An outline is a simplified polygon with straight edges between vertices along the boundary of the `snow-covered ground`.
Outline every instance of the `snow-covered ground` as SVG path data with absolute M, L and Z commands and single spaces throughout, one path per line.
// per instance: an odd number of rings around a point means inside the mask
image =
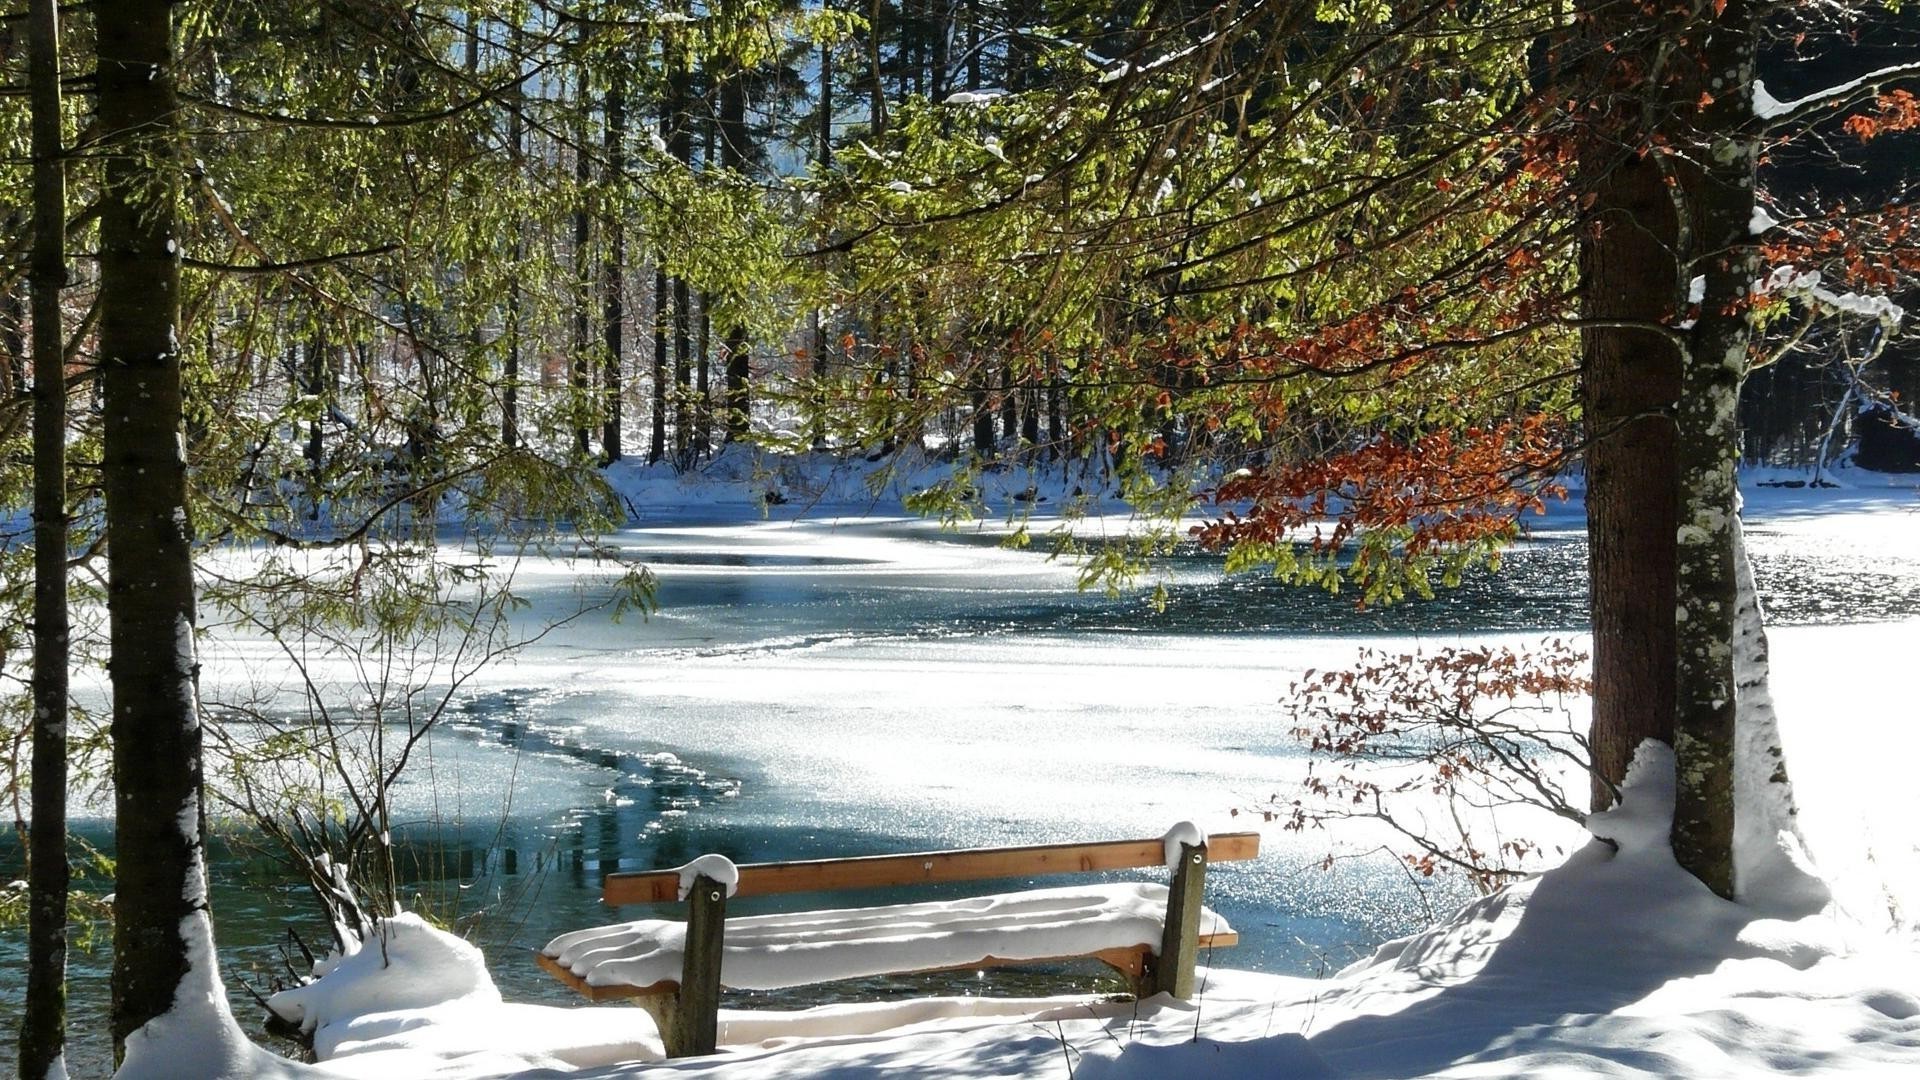
M 1773 631 L 1774 690 L 1810 846 L 1837 897 L 1831 909 L 1793 922 L 1715 900 L 1676 868 L 1661 839 L 1671 797 L 1655 761 L 1606 831 L 1620 850 L 1566 836 L 1573 857 L 1323 981 L 1214 969 L 1195 1003 L 957 998 L 724 1014 L 720 1058 L 664 1066 L 646 1013 L 623 1006 L 562 1008 L 504 1002 L 477 951 L 408 917 L 296 999 L 326 1061 L 314 1067 L 285 1066 L 240 1043 L 211 1000 L 130 1062 L 129 1077 L 232 1074 L 372 1077 L 629 1076 L 660 1070 L 730 1077 L 1001 1076 L 1045 1077 L 1920 1075 L 1920 960 L 1909 932 L 1920 893 L 1920 798 L 1905 772 L 1920 752 L 1908 672 L 1920 618 L 1853 624 L 1790 626 Z M 1182 816 L 1226 827 L 1225 810 L 1296 781 L 1299 761 L 1253 745 L 1279 739 L 1270 704 L 1294 672 L 1351 659 L 1356 637 L 1156 635 L 1146 644 L 1103 635 L 914 637 L 849 600 L 847 618 L 879 620 L 867 630 L 825 640 L 731 627 L 724 602 L 700 618 L 678 619 L 672 606 L 675 567 L 662 565 L 665 613 L 643 627 L 555 642 L 498 676 L 497 686 L 575 687 L 580 739 L 614 738 L 622 711 L 646 703 L 649 741 L 751 746 L 778 762 L 777 781 L 820 796 L 806 811 L 868 827 L 982 843 L 1156 833 Z M 711 548 L 752 554 L 724 575 L 748 599 L 834 603 L 832 590 L 790 598 L 781 564 L 827 581 L 894 577 L 901 590 L 1060 589 L 1073 571 L 1028 553 L 924 543 L 914 525 L 841 529 L 823 518 L 894 507 L 898 488 L 875 499 L 857 479 L 790 467 L 771 524 L 755 525 L 762 472 L 717 486 L 642 469 L 615 480 L 646 526 L 702 529 Z M 1920 547 L 1912 484 L 1856 482 L 1843 491 L 1750 488 L 1749 515 L 1848 559 Z M 991 823 L 965 812 L 980 801 L 1014 800 L 1018 811 Z M 570 580 L 580 568 L 536 565 L 527 571 Z M 1276 833 L 1269 850 L 1284 859 L 1301 855 Z M 1548 526 L 1574 521 L 1578 504 L 1549 514 Z M 915 724 L 901 723 L 900 703 L 916 703 Z M 808 719 L 832 707 L 833 724 L 817 728 Z M 1000 495 L 1034 483 L 1014 474 Z
M 724 1014 L 720 1056 L 665 1065 L 646 1013 L 631 1008 L 561 1009 L 503 1003 L 473 948 L 407 915 L 307 988 L 281 994 L 275 1007 L 313 1031 L 321 1066 L 286 1065 L 241 1045 L 230 1021 L 200 1002 L 152 1039 L 136 1038 L 123 1076 L 130 1080 L 191 1075 L 415 1077 L 699 1075 L 730 1078 L 999 1077 L 1162 1078 L 1579 1076 L 1583 1077 L 1910 1076 L 1920 1069 L 1920 959 L 1904 944 L 1862 936 L 1831 910 L 1796 920 L 1769 919 L 1715 897 L 1677 867 L 1664 841 L 1672 805 L 1671 756 L 1645 747 L 1618 809 L 1594 824 L 1614 842 L 1592 841 L 1554 869 L 1474 903 L 1427 931 L 1389 944 L 1326 981 L 1207 970 L 1195 1000 L 1122 1003 L 1062 999 L 989 1003 L 965 999 L 829 1008 L 777 1015 Z

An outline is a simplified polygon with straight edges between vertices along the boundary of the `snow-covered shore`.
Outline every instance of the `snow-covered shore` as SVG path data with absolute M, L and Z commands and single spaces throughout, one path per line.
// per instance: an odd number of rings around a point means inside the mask
M 723 1053 L 714 1059 L 663 1064 L 651 1022 L 642 1010 L 618 1006 L 557 1008 L 504 1001 L 475 949 L 407 916 L 389 923 L 388 934 L 282 1004 L 315 1031 L 320 1065 L 285 1064 L 248 1044 L 213 988 L 175 1013 L 178 1022 L 131 1057 L 125 1076 L 589 1077 L 684 1073 L 729 1077 L 1254 1077 L 1920 1075 L 1920 952 L 1874 927 L 1912 914 L 1879 910 L 1920 894 L 1920 853 L 1903 765 L 1920 756 L 1910 708 L 1884 678 L 1920 638 L 1920 620 L 1864 626 L 1793 627 L 1775 634 L 1775 689 L 1811 843 L 1839 903 L 1790 922 L 1715 899 L 1675 867 L 1663 841 L 1671 794 L 1650 767 L 1604 831 L 1621 845 L 1587 844 L 1561 866 L 1486 899 L 1324 981 L 1215 969 L 1195 1002 L 956 998 L 723 1015 Z M 1873 514 L 1876 527 L 1920 530 L 1912 479 L 1831 491 L 1749 486 L 1749 508 L 1773 528 L 1818 529 L 1835 514 Z M 614 480 L 642 521 L 757 519 L 759 473 L 720 483 L 640 469 Z M 850 480 L 808 504 L 769 507 L 775 518 L 890 511 L 899 504 Z M 1840 714 L 1874 732 L 1869 745 L 1828 734 Z M 1029 486 L 1014 475 L 988 504 Z M 1568 521 L 1578 502 L 1547 519 Z
M 398 1078 L 694 1075 L 730 1078 L 1009 1077 L 1143 1080 L 1162 1077 L 1739 1077 L 1763 1075 L 1912 1076 L 1920 1067 L 1920 960 L 1909 944 L 1862 936 L 1830 910 L 1798 919 L 1768 918 L 1713 896 L 1676 866 L 1664 839 L 1672 805 L 1671 755 L 1653 745 L 1643 750 L 1619 808 L 1594 822 L 1614 843 L 1593 840 L 1559 867 L 1476 902 L 1427 931 L 1383 946 L 1371 957 L 1323 981 L 1211 969 L 1193 1002 L 951 999 L 724 1016 L 719 1056 L 664 1064 L 650 1018 L 633 1008 L 566 1009 L 505 1003 L 488 979 L 475 949 L 406 915 L 310 986 L 279 995 L 275 1007 L 313 1032 L 322 1064 L 297 1066 L 245 1048 L 225 1011 L 203 1007 L 150 1040 L 137 1040 L 123 1077 L 241 1076 Z

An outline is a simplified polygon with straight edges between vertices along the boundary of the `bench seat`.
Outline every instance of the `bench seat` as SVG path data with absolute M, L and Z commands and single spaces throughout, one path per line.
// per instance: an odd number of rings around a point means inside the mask
M 940 901 L 727 918 L 720 970 L 721 986 L 745 990 L 769 990 L 842 979 L 1094 956 L 1137 977 L 1147 956 L 1161 948 L 1169 900 L 1167 886 L 1150 883 L 1118 883 L 1029 890 Z M 646 919 L 565 933 L 548 942 L 538 958 L 542 966 L 593 1000 L 673 993 L 682 977 L 686 922 Z M 1203 907 L 1199 926 L 1201 948 L 1234 944 L 1238 937 L 1219 915 Z

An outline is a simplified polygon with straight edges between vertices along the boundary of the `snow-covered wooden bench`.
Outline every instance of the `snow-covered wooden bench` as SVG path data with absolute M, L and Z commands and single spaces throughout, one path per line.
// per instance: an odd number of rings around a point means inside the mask
M 602 899 L 609 904 L 686 902 L 686 920 L 647 919 L 562 934 L 535 955 L 541 966 L 592 1001 L 632 998 L 654 1014 L 670 1057 L 714 1052 L 720 988 L 765 990 L 851 978 L 1095 958 L 1127 975 L 1136 993 L 1191 997 L 1198 952 L 1237 943 L 1237 933 L 1201 902 L 1208 863 L 1256 857 L 1258 833 L 1206 835 L 1185 822 L 1160 839 L 974 849 L 736 866 L 722 856 L 708 855 L 677 869 L 607 875 Z M 728 897 L 904 886 L 1163 866 L 1172 868 L 1170 885 L 1133 882 L 1025 890 L 951 900 L 724 918 Z

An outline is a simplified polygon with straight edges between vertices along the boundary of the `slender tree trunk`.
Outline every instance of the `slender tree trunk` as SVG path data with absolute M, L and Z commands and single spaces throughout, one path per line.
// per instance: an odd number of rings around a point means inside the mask
M 870 0 L 868 37 L 870 74 L 869 93 L 869 133 L 877 146 L 881 146 L 888 127 L 888 120 L 883 81 L 882 50 L 881 43 L 885 35 L 885 14 L 887 9 L 884 0 Z
M 182 393 L 177 338 L 179 267 L 175 220 L 178 170 L 173 142 L 175 117 L 170 0 L 99 0 L 97 90 L 105 169 L 100 218 L 100 356 L 104 411 L 102 475 L 106 511 L 113 768 L 116 796 L 116 906 L 111 1026 L 117 1052 L 137 1029 L 170 1010 L 192 968 L 192 955 L 212 958 L 203 852 L 202 744 L 195 680 L 195 599 L 182 442 Z
M 693 396 L 691 384 L 692 372 L 692 344 L 691 291 L 686 279 L 676 278 L 673 282 L 673 342 L 675 409 L 675 454 L 677 466 L 683 470 L 691 467 L 694 450 Z
M 323 467 L 325 454 L 324 423 L 327 391 L 326 380 L 327 371 L 326 344 L 322 333 L 317 330 L 306 346 L 304 381 L 304 392 L 319 400 L 321 411 L 309 421 L 307 441 L 304 452 L 310 474 L 316 478 L 310 482 L 314 489 L 317 515 L 317 475 Z
M 577 67 L 578 90 L 575 104 L 578 112 L 575 134 L 575 156 L 576 207 L 573 216 L 573 262 L 575 273 L 574 317 L 571 366 L 572 411 L 576 417 L 576 452 L 583 457 L 590 454 L 589 402 L 592 391 L 589 355 L 592 272 L 588 249 L 590 241 L 590 219 L 587 201 L 591 176 L 587 154 L 590 90 L 587 66 L 583 60 Z M 580 42 L 585 43 L 590 36 L 588 24 L 582 22 L 579 31 Z
M 66 995 L 67 911 L 70 879 L 66 823 L 69 624 L 67 600 L 66 395 L 61 290 L 65 283 L 65 188 L 63 172 L 57 0 L 31 0 L 28 16 L 33 205 L 33 237 L 29 275 L 32 289 L 34 389 L 33 441 L 34 595 L 32 822 L 29 838 L 29 903 L 28 966 L 20 1041 L 20 1075 L 27 1080 L 46 1080 L 63 1075 Z
M 669 293 L 668 278 L 662 269 L 655 273 L 652 366 L 652 422 L 648 460 L 651 465 L 657 463 L 665 457 L 668 402 L 671 395 L 666 366 Z
M 750 341 L 744 326 L 736 325 L 729 332 L 725 342 L 726 374 L 725 402 L 726 416 L 725 441 L 731 443 L 745 440 L 750 433 Z
M 1752 285 L 1760 271 L 1759 251 L 1751 232 L 1759 142 L 1754 133 L 1755 8 L 1751 0 L 1727 0 L 1700 17 L 1701 82 L 1679 100 L 1695 104 L 1701 149 L 1678 169 L 1693 238 L 1691 249 L 1702 254 L 1691 269 L 1705 280 L 1701 310 L 1684 354 L 1677 440 L 1681 498 L 1677 567 L 1676 800 L 1672 847 L 1679 863 L 1723 897 L 1733 896 L 1734 774 L 1736 691 L 1734 644 L 1737 628 L 1738 497 L 1736 487 L 1739 389 L 1748 364 L 1752 335 Z
M 505 328 L 506 342 L 502 396 L 502 436 L 505 447 L 510 450 L 519 446 L 518 414 L 521 355 L 521 295 L 518 273 L 510 274 L 507 289 Z M 524 91 L 520 83 L 516 82 L 507 98 L 507 137 L 516 173 L 523 167 L 524 147 L 523 117 Z M 524 68 L 520 53 L 522 31 L 516 22 L 511 28 L 509 52 L 516 76 L 523 76 Z M 513 263 L 517 268 L 524 258 L 523 223 L 517 220 L 511 223 L 512 236 L 511 245 Z
M 813 351 L 811 360 L 812 374 L 816 387 L 810 437 L 812 446 L 816 451 L 825 448 L 826 378 L 828 374 L 828 327 L 825 313 L 816 308 L 813 314 Z M 824 177 L 832 163 L 832 139 L 834 108 L 834 70 L 832 49 L 824 41 L 819 48 L 820 76 L 820 107 L 816 154 L 819 173 Z M 824 5 L 831 8 L 831 0 Z
M 17 392 L 23 392 L 27 384 L 28 346 L 26 339 L 26 302 L 23 296 L 24 282 L 10 282 L 0 293 L 0 346 L 5 352 L 5 363 L 0 365 L 0 401 L 11 397 Z M 5 223 L 5 235 L 18 235 L 22 222 L 18 210 L 8 213 Z
M 974 453 L 981 459 L 991 459 L 995 454 L 997 443 L 995 416 L 991 400 L 991 372 L 989 367 L 975 356 L 969 358 L 968 369 L 972 374 L 973 384 L 970 390 Z
M 1000 403 L 1001 425 L 1001 437 L 1007 444 L 1014 445 L 1019 433 L 1019 402 L 1012 357 L 1003 355 L 1000 370 L 1002 396 Z
M 932 38 L 930 45 L 928 89 L 930 100 L 937 103 L 947 97 L 947 89 L 950 79 L 950 41 L 954 0 L 931 0 L 930 10 Z
M 676 277 L 673 281 L 674 431 L 675 466 L 682 470 L 691 468 L 695 451 L 694 402 L 692 391 L 692 333 L 691 290 L 686 279 Z M 671 156 L 690 172 L 694 154 L 694 131 L 690 115 L 692 99 L 690 59 L 685 45 L 677 40 L 677 31 L 671 30 L 665 47 L 667 91 L 665 115 L 669 129 L 667 140 Z
M 1062 370 L 1057 354 L 1049 353 L 1047 365 L 1048 378 L 1046 392 L 1048 422 L 1047 429 L 1047 457 L 1051 460 L 1066 455 L 1066 443 L 1063 404 Z
M 728 443 L 744 440 L 750 432 L 749 361 L 750 347 L 746 327 L 737 321 L 728 329 L 725 342 L 724 439 Z M 721 165 L 736 174 L 744 174 L 748 151 L 746 115 L 747 98 L 745 73 L 735 70 L 727 73 L 728 77 L 721 89 L 721 112 L 719 126 Z
M 710 294 L 702 290 L 699 296 L 699 315 L 696 327 L 696 382 L 695 386 L 696 412 L 696 438 L 695 457 L 706 457 L 712 446 L 711 345 Z
M 604 419 L 602 441 L 605 462 L 612 463 L 622 458 L 622 389 L 625 235 L 620 209 L 616 205 L 610 213 L 606 223 L 607 245 L 604 267 L 604 328 L 605 350 L 603 381 L 603 405 Z M 605 138 L 610 187 L 623 188 L 625 124 L 624 79 L 616 67 L 606 97 L 606 125 Z

